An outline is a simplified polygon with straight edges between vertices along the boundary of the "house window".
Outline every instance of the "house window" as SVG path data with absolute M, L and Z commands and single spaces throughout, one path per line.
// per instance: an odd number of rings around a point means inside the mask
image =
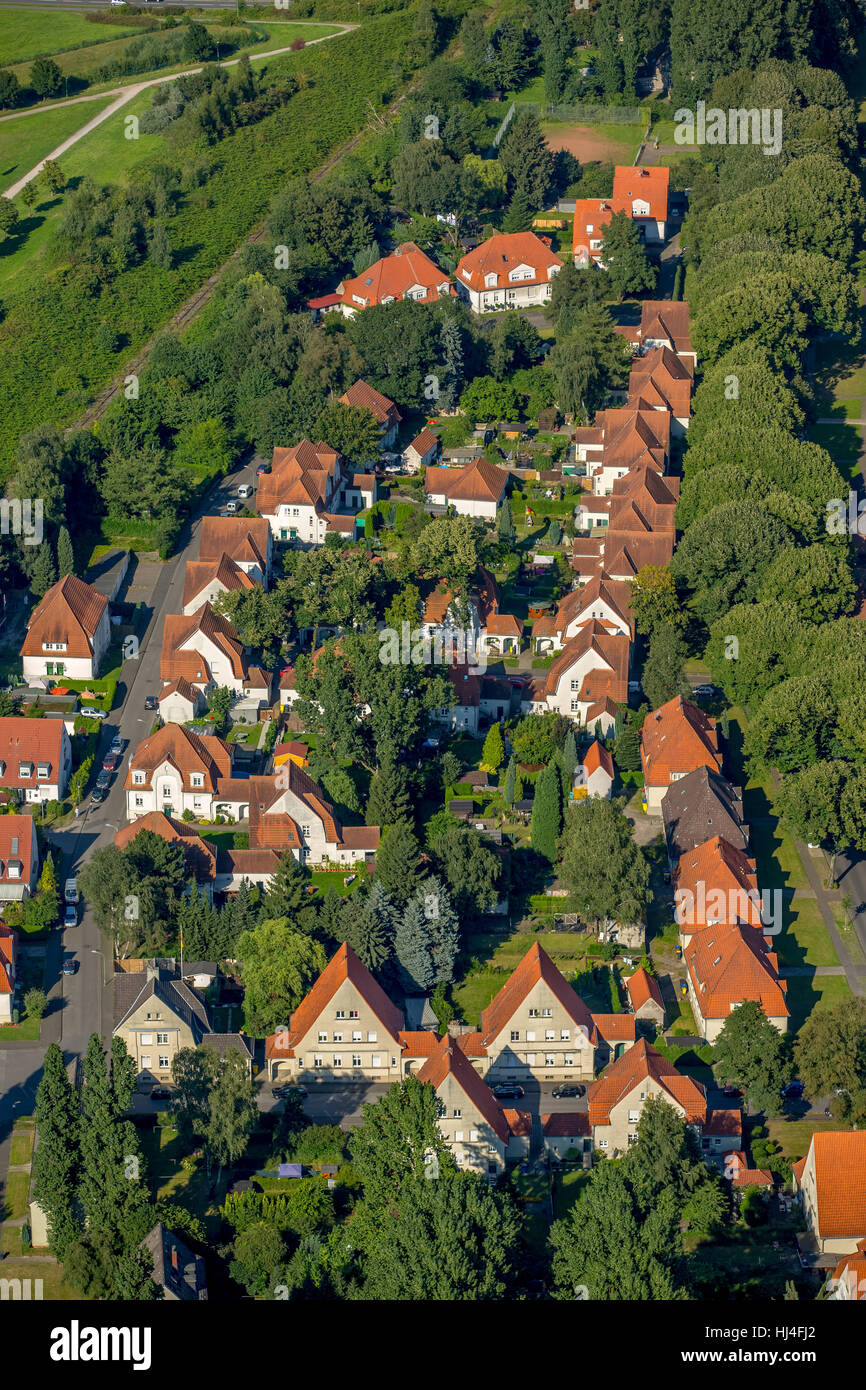
M 367 1036 L 367 1041 L 374 1044 L 377 1040 L 377 1033 L 373 1031 L 368 1031 Z
M 570 703 L 570 709 L 572 713 L 579 712 L 580 704 L 579 700 L 573 699 Z
M 324 1063 L 323 1062 L 323 1057 L 320 1055 L 315 1055 L 314 1058 L 314 1068 L 322 1068 Z
M 335 1032 L 333 1035 L 333 1043 L 342 1043 L 343 1039 L 343 1035 L 342 1032 Z
M 327 1042 L 327 1033 L 319 1031 L 318 1036 L 318 1042 L 323 1043 Z
M 566 1054 L 563 1060 L 565 1066 L 573 1066 L 574 1062 L 573 1054 Z
M 541 1011 L 542 1017 L 547 1018 L 552 1016 L 552 1008 L 543 1008 Z
M 336 1019 L 345 1019 L 346 1015 L 345 1010 L 336 1010 L 335 1015 Z
M 599 1142 L 599 1149 L 607 1149 L 609 1140 L 605 1139 L 601 1139 Z
M 199 773 L 193 773 L 191 776 L 191 782 L 193 787 L 202 787 L 204 783 L 203 775 Z
M 526 1036 L 526 1040 L 534 1042 L 536 1039 L 536 1035 L 535 1031 L 527 1031 Z
M 350 1009 L 348 1012 L 349 1019 L 358 1019 L 359 1014 L 357 1009 Z
M 158 1070 L 165 1070 L 169 1068 L 170 1064 L 170 1057 L 166 1054 L 160 1054 L 158 1060 Z
M 462 1110 L 459 1108 L 454 1108 L 452 1111 L 452 1118 L 462 1118 Z
M 359 1031 L 352 1031 L 352 1042 L 362 1042 L 362 1033 Z
M 455 1142 L 462 1142 L 464 1135 L 462 1130 L 455 1132 Z
M 545 1067 L 551 1067 L 555 1066 L 556 1062 L 555 1056 L 552 1054 L 545 1054 Z
M 527 1066 L 532 1067 L 536 1064 L 536 1056 L 533 1052 L 532 1054 L 526 1054 L 526 1062 Z
M 169 1036 L 167 1032 L 157 1032 L 157 1045 L 168 1045 L 169 1041 Z
M 381 1054 L 374 1054 L 372 1057 L 372 1065 L 375 1069 L 381 1067 L 382 1063 Z
M 551 1041 L 555 1040 L 555 1030 L 549 1029 L 545 1031 L 545 1041 Z
M 37 777 L 40 779 L 47 779 L 50 772 L 50 764 L 41 762 L 37 766 Z
M 579 691 L 581 682 L 580 683 L 580 679 L 572 679 L 570 682 L 570 691 Z
M 519 1030 L 511 1030 L 510 1035 L 510 1039 L 513 1043 L 520 1040 L 520 1035 Z
M 637 1134 L 631 1133 L 627 1136 L 629 1146 L 637 1142 L 638 1138 Z
M 135 806 L 139 807 L 143 806 L 143 797 L 139 796 L 135 796 L 134 801 Z
M 353 1068 L 360 1068 L 362 1064 L 362 1060 L 361 1056 L 357 1054 L 353 1054 L 352 1060 L 352 1064 Z
M 142 1055 L 140 1058 L 141 1068 L 150 1068 L 151 1066 L 152 1060 L 150 1055 Z
M 535 1008 L 530 1008 L 528 1012 L 530 1018 L 534 1018 L 539 1017 L 539 1010 Z
M 302 825 L 301 828 L 302 834 L 306 840 L 309 838 L 311 833 L 310 825 Z
M 147 1034 L 142 1034 L 140 1040 L 141 1044 L 144 1045 L 151 1046 L 153 1042 L 153 1035 L 149 1033 Z
M 334 1068 L 342 1068 L 342 1060 L 341 1056 L 336 1056 L 336 1054 L 333 1058 L 333 1064 Z
M 145 781 L 145 773 L 142 771 L 133 771 L 133 785 L 143 785 Z
M 562 1029 L 560 1032 L 560 1039 L 566 1041 L 570 1040 L 570 1029 Z

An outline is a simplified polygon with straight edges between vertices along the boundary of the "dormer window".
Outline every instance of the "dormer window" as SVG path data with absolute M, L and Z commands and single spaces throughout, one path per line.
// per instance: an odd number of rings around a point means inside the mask
M 191 783 L 193 787 L 202 787 L 204 784 L 204 778 L 202 773 L 193 773 L 191 776 Z
M 20 860 L 9 860 L 7 867 L 7 874 L 10 879 L 20 879 L 22 872 L 22 864 Z
M 68 643 L 64 641 L 62 642 L 42 642 L 42 649 L 45 651 L 57 651 L 66 652 Z
M 37 765 L 37 777 L 40 779 L 48 779 L 50 772 L 50 764 L 47 762 L 39 762 Z
M 132 778 L 134 785 L 143 785 L 145 782 L 145 775 L 144 771 L 134 770 Z
M 498 277 L 495 272 L 485 275 L 485 287 L 492 288 L 497 285 Z
M 18 775 L 20 779 L 25 780 L 31 778 L 33 774 L 33 763 L 28 761 L 19 762 L 19 768 Z

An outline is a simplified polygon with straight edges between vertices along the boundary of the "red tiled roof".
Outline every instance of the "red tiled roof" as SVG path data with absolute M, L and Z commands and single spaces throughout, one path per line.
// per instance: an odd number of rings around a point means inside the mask
M 497 288 L 509 285 L 509 273 L 523 264 L 531 267 L 535 273 L 531 279 L 519 281 L 520 285 L 549 283 L 549 268 L 562 267 L 563 262 L 531 231 L 511 234 L 496 234 L 462 257 L 458 263 L 456 274 L 460 281 L 477 290 L 486 288 L 486 277 L 492 274 L 497 275 Z
M 708 930 L 721 922 L 743 921 L 753 928 L 762 928 L 755 861 L 747 854 L 718 835 L 680 856 L 674 875 L 674 882 L 677 917 L 683 935 L 691 935 L 697 931 Z M 724 909 L 720 911 L 721 901 L 715 894 L 724 893 Z
M 49 763 L 49 778 L 40 780 L 54 785 L 59 780 L 63 742 L 66 735 L 63 719 L 31 718 L 20 716 L 2 716 L 0 720 L 0 785 L 4 788 L 36 787 L 39 783 L 36 775 L 38 763 Z M 33 776 L 24 779 L 19 776 L 20 763 L 33 763 Z
M 611 634 L 595 620 L 590 620 L 568 641 L 549 668 L 545 684 L 545 694 L 552 695 L 556 693 L 561 682 L 582 657 L 591 651 L 598 661 L 583 677 L 579 698 L 586 700 L 600 701 L 607 697 L 618 703 L 626 703 L 628 696 L 628 675 L 630 640 L 625 634 Z
M 315 444 L 305 437 L 295 447 L 274 447 L 271 473 L 262 475 L 259 482 L 256 504 L 261 517 L 274 514 L 281 503 L 314 507 L 319 513 L 324 509 L 340 470 L 340 454 L 322 441 Z
M 343 942 L 296 1010 L 292 1013 L 289 1025 L 288 1048 L 293 1049 L 295 1044 L 304 1038 L 327 1007 L 341 985 L 349 980 L 394 1042 L 398 1043 L 403 1024 L 403 1015 L 390 1000 L 349 945 Z M 280 1049 L 276 1046 L 281 1034 L 273 1034 L 266 1041 L 266 1053 L 268 1057 L 287 1055 L 286 1048 Z
M 34 821 L 32 816 L 12 814 L 0 816 L 0 880 L 27 885 L 32 889 L 34 885 L 30 881 L 32 850 L 33 852 Z M 9 875 L 9 863 L 18 864 L 19 872 L 16 879 Z M 38 865 L 38 851 L 36 857 Z
M 716 721 L 682 696 L 677 696 L 649 714 L 645 719 L 641 732 L 641 754 L 646 783 L 652 785 L 669 785 L 672 772 L 688 773 L 703 765 L 718 771 L 722 770 Z
M 649 339 L 669 343 L 676 354 L 691 353 L 692 349 L 690 334 L 690 314 L 688 302 L 671 300 L 656 301 L 644 300 L 641 307 L 641 320 L 639 338 L 643 342 Z
M 866 1130 L 849 1132 L 829 1131 L 813 1133 L 810 1148 L 814 1164 L 817 1235 L 823 1239 L 862 1239 L 866 1228 Z M 801 1183 L 805 1161 L 793 1170 Z
M 703 1125 L 702 1130 L 703 1136 L 731 1137 L 740 1137 L 742 1133 L 742 1113 L 740 1109 L 718 1109 L 708 1111 L 706 1120 Z
M 766 950 L 762 936 L 752 927 L 737 923 L 720 925 L 699 930 L 686 950 L 687 966 L 702 1018 L 727 1018 L 733 1007 L 745 1000 L 759 1002 L 767 1018 L 787 1018 L 789 1014 L 785 996 L 785 982 L 779 979 L 777 955 Z
M 509 474 L 483 457 L 479 457 L 463 468 L 444 468 L 431 466 L 426 469 L 425 490 L 430 495 L 443 495 L 450 499 L 462 500 L 499 502 L 506 490 Z
M 402 417 L 394 402 L 362 379 L 358 379 L 339 399 L 341 404 L 352 407 L 368 409 L 381 425 L 400 421 Z
M 591 1128 L 587 1111 L 580 1112 L 556 1112 L 540 1115 L 543 1134 L 550 1138 L 567 1138 L 571 1137 L 584 1138 L 591 1136 Z
M 0 994 L 12 994 L 14 990 L 15 966 L 17 959 L 17 950 L 18 944 L 16 932 L 8 928 L 0 920 Z
M 604 1074 L 588 1087 L 588 1105 L 590 1122 L 593 1126 L 609 1124 L 611 1109 L 631 1093 L 636 1087 L 648 1081 L 660 1087 L 665 1094 L 684 1108 L 687 1123 L 702 1123 L 706 1116 L 706 1096 L 704 1088 L 690 1078 L 681 1074 L 642 1038 L 608 1067 Z
M 857 1252 L 843 1257 L 833 1271 L 833 1278 L 837 1285 L 842 1285 L 847 1292 L 847 1298 L 852 1301 L 866 1301 L 866 1239 L 857 1244 Z
M 219 737 L 213 736 L 201 737 L 193 731 L 175 723 L 168 723 L 154 734 L 140 742 L 134 752 L 124 785 L 125 791 L 136 785 L 151 787 L 154 771 L 168 760 L 181 774 L 184 789 L 192 792 L 191 774 L 195 772 L 204 774 L 204 787 L 194 789 L 215 792 L 220 779 L 230 777 L 232 766 L 232 747 Z M 134 771 L 145 771 L 145 783 L 135 785 L 133 778 Z
M 635 1042 L 637 1034 L 637 1025 L 633 1014 L 622 1012 L 609 1014 L 593 1013 L 592 1018 L 600 1036 L 605 1043 Z
M 435 448 L 438 444 L 438 437 L 428 429 L 424 429 L 411 441 L 408 447 L 413 449 L 418 453 L 419 457 L 423 457 L 430 449 Z
M 246 677 L 247 669 L 242 643 L 236 630 L 230 622 L 216 613 L 208 602 L 191 615 L 168 614 L 165 619 L 161 652 L 160 673 L 164 683 L 183 677 L 191 683 L 208 683 L 210 679 L 210 668 L 206 659 L 194 643 L 194 639 L 200 635 L 214 645 L 227 657 L 233 674 L 237 678 Z
M 583 765 L 588 777 L 598 770 L 603 769 L 612 781 L 614 776 L 614 764 L 610 753 L 598 740 L 594 740 L 584 756 Z
M 480 1076 L 453 1038 L 446 1034 L 417 1074 L 419 1080 L 432 1086 L 437 1093 L 447 1077 L 451 1076 L 497 1136 L 506 1145 L 509 1138 L 509 1125 L 491 1090 Z
M 769 1170 L 763 1170 L 750 1167 L 745 1153 L 741 1151 L 731 1151 L 726 1155 L 725 1164 L 725 1173 L 730 1179 L 734 1187 L 744 1187 L 753 1186 L 772 1189 L 773 1185 L 773 1176 Z
M 414 1031 L 401 1030 L 398 1035 L 402 1050 L 402 1058 L 428 1058 L 437 1050 L 440 1041 L 438 1035 L 430 1030 Z
M 583 1027 L 589 1040 L 594 1046 L 596 1039 L 595 1023 L 585 1003 L 567 982 L 548 955 L 538 943 L 534 943 L 481 1016 L 481 1041 L 486 1047 L 505 1029 L 532 989 L 540 980 L 544 982 L 578 1027 Z
M 107 598 L 94 588 L 69 573 L 48 589 L 29 619 L 26 635 L 21 647 L 21 656 L 44 656 L 43 643 L 66 643 L 66 648 L 62 655 L 66 658 L 90 658 L 93 653 L 93 639 L 108 604 Z
M 214 581 L 227 591 L 248 590 L 254 587 L 256 583 L 231 557 L 224 553 L 215 560 L 191 561 L 186 562 L 184 587 L 181 607 L 185 608 L 202 594 Z
M 390 255 L 379 260 L 358 276 L 345 279 L 336 287 L 342 304 L 355 309 L 376 306 L 388 300 L 401 300 L 416 286 L 424 287 L 425 295 L 417 302 L 432 302 L 438 300 L 442 286 L 444 295 L 453 295 L 455 291 L 446 272 L 441 269 L 412 242 L 405 242 Z M 360 305 L 355 302 L 356 296 L 364 302 Z
M 625 983 L 633 1009 L 636 1013 L 644 1004 L 652 999 L 664 1013 L 664 1006 L 659 986 L 655 977 L 650 975 L 642 966 L 625 980 Z
M 199 553 L 199 561 L 217 561 L 224 553 L 237 562 L 255 564 L 264 572 L 268 550 L 270 529 L 267 520 L 259 518 L 205 516 L 202 520 Z

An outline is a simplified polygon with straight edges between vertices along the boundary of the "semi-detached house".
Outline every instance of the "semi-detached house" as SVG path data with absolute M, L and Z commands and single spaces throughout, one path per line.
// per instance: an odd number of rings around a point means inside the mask
M 332 306 L 348 318 L 367 308 L 389 304 L 406 299 L 421 303 L 433 303 L 453 296 L 455 292 L 448 275 L 420 250 L 415 243 L 408 241 L 397 247 L 393 253 L 380 259 L 358 276 L 344 279 L 337 287 Z
M 63 797 L 72 767 L 72 752 L 70 739 L 63 720 L 48 718 L 36 719 L 17 716 L 0 716 L 0 789 L 17 791 L 20 799 L 28 803 L 35 803 L 59 800 Z
M 31 615 L 21 650 L 23 673 L 25 680 L 47 676 L 89 680 L 97 676 L 104 655 L 110 643 L 109 600 L 98 591 L 70 573 L 49 589 Z
M 353 473 L 345 466 L 340 453 L 321 441 L 315 444 L 306 438 L 290 448 L 275 447 L 271 472 L 260 477 L 256 503 L 260 516 L 266 519 L 276 541 L 307 547 L 323 545 L 329 531 L 352 540 L 356 530 L 356 514 L 364 507 L 371 506 L 376 496 L 376 481 L 373 475 Z
M 267 521 L 262 518 L 206 516 L 202 518 L 199 553 L 199 562 L 218 563 L 224 554 L 233 561 L 250 577 L 263 585 L 267 589 L 270 578 L 273 550 L 273 538 Z
M 532 232 L 495 235 L 460 259 L 456 272 L 457 291 L 470 305 L 474 312 L 481 313 L 491 310 L 538 306 L 549 301 L 555 276 L 562 268 L 563 262 Z

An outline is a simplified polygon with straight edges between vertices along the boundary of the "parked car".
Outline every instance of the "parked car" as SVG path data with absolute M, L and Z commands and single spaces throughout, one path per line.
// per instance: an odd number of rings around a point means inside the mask
M 106 718 L 106 712 L 95 707 L 83 707 L 80 711 L 80 715 L 90 718 L 94 718 L 100 720 Z
M 237 498 L 246 499 L 251 497 L 253 493 L 253 489 L 251 485 L 247 484 L 242 484 L 237 489 Z
M 77 880 L 73 875 L 65 880 L 64 897 L 66 903 L 78 903 L 78 897 Z
M 562 1085 L 555 1088 L 552 1092 L 553 1098 L 582 1098 L 586 1093 L 586 1086 L 579 1084 L 572 1085 Z
M 99 772 L 96 783 L 96 786 L 105 790 L 109 787 L 111 779 L 111 773 L 103 769 Z
M 710 684 L 702 684 L 694 687 L 693 694 L 708 697 L 714 695 L 716 692 L 716 688 Z
M 727 1097 L 731 1097 L 736 1098 L 740 1097 L 744 1094 L 741 1089 L 733 1085 L 728 1084 L 722 1088 L 722 1094 Z
M 157 696 L 149 695 L 145 697 L 144 706 L 145 710 L 152 711 L 158 710 L 158 701 Z
M 107 793 L 107 789 L 97 784 L 93 789 L 91 795 L 91 801 L 94 803 L 100 803 L 105 800 Z
M 75 974 L 77 970 L 77 961 L 71 960 L 64 960 L 61 967 L 62 974 L 65 976 L 71 976 Z
M 506 1099 L 519 1099 L 524 1097 L 525 1093 L 524 1088 L 519 1085 L 511 1083 L 503 1083 L 493 1088 L 494 1097 L 499 1100 Z
M 150 1097 L 152 1100 L 163 1099 L 170 1099 L 172 1093 L 166 1088 L 158 1085 L 152 1087 L 150 1093 Z
M 804 1083 L 798 1080 L 794 1080 L 782 1087 L 780 1091 L 782 1098 L 787 1099 L 798 1099 L 802 1097 L 805 1089 Z
M 238 512 L 239 509 L 237 501 L 230 500 L 226 503 L 225 510 L 227 514 L 234 514 Z
M 117 754 L 110 750 L 104 757 L 102 765 L 102 770 L 112 773 L 117 769 Z
M 114 754 L 118 757 L 122 754 L 124 742 L 121 736 L 118 734 L 113 737 L 110 747 L 110 752 Z
M 256 467 L 256 476 L 261 476 L 261 475 L 270 473 L 270 466 L 264 463 L 261 464 Z
M 77 907 L 73 904 L 69 903 L 65 906 L 64 915 L 64 927 L 70 927 L 77 926 Z
M 275 1088 L 273 1093 L 276 1098 L 282 1100 L 287 1098 L 293 1094 L 297 1095 L 300 1099 L 305 1099 L 308 1094 L 307 1089 L 301 1085 L 286 1084 Z

